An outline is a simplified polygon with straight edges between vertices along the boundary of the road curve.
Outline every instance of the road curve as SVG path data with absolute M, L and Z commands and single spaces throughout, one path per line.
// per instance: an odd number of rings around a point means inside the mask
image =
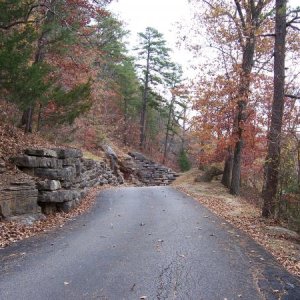
M 281 268 L 274 259 L 252 240 L 215 215 L 211 213 L 196 201 L 170 187 L 154 187 L 136 188 L 132 187 L 107 190 L 99 194 L 96 205 L 92 211 L 68 223 L 60 230 L 21 242 L 0 251 L 0 299 L 6 300 L 89 299 L 107 299 L 111 300 L 130 299 L 183 299 L 204 300 L 245 299 L 253 300 L 260 299 L 286 299 L 295 300 L 300 299 L 300 282 Z

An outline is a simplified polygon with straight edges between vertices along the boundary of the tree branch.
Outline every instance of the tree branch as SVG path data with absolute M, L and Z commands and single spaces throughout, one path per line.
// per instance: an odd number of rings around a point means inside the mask
M 300 99 L 300 95 L 297 95 L 285 94 L 285 98 L 286 97 L 293 99 Z
M 274 52 L 270 57 L 270 58 L 266 60 L 266 61 L 262 63 L 262 66 L 258 69 L 257 73 L 258 73 L 262 70 L 265 70 L 265 66 L 269 63 L 274 56 Z
M 246 25 L 244 17 L 242 11 L 241 6 L 239 2 L 239 0 L 234 0 L 234 1 L 236 5 L 237 10 L 242 24 L 243 29 L 246 30 Z
M 259 37 L 275 37 L 275 33 L 271 33 L 267 34 L 263 34 L 257 36 Z
M 29 18 L 32 12 L 37 8 L 43 7 L 48 9 L 49 10 L 51 9 L 45 4 L 37 4 L 35 5 L 30 6 L 28 12 L 27 12 L 25 17 L 21 20 L 15 21 L 9 24 L 5 25 L 0 25 L 0 29 L 7 30 L 11 28 L 12 27 L 23 24 L 34 23 L 38 21 L 40 21 L 40 19 L 38 20 L 29 20 Z

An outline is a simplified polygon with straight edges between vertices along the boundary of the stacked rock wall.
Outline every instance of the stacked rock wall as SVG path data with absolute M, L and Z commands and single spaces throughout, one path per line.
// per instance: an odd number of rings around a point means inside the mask
M 26 149 L 22 155 L 12 158 L 12 160 L 19 169 L 24 172 L 22 178 L 13 178 L 6 184 L 0 186 L 0 218 L 10 218 L 14 216 L 31 215 L 41 215 L 40 212 L 47 214 L 57 211 L 63 211 L 68 212 L 79 203 L 86 193 L 89 188 L 97 185 L 110 184 L 118 185 L 124 182 L 123 175 L 127 180 L 139 185 L 168 185 L 177 177 L 176 173 L 171 170 L 148 159 L 140 153 L 133 152 L 121 160 L 115 158 L 115 162 L 118 166 L 117 170 L 112 171 L 110 167 L 104 161 L 96 161 L 89 159 L 83 159 L 81 150 L 75 149 Z M 0 176 L 6 169 L 4 163 L 0 160 Z
M 36 178 L 37 198 L 37 202 L 42 209 L 43 213 L 48 214 L 55 211 L 60 210 L 67 212 L 76 206 L 86 194 L 88 188 L 98 185 L 108 184 L 118 184 L 118 180 L 116 177 L 105 163 L 82 158 L 82 152 L 77 149 L 27 149 L 24 154 L 13 158 L 13 161 L 18 168 L 24 172 Z
M 129 152 L 129 154 L 133 159 L 136 165 L 136 175 L 138 178 L 144 185 L 151 186 L 169 185 L 175 180 L 178 175 L 172 170 L 162 165 L 156 163 L 147 158 L 140 153 L 136 152 Z

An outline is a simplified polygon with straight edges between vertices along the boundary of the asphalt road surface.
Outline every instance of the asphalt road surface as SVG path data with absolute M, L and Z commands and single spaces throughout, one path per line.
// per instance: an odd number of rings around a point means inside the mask
M 194 200 L 170 187 L 151 187 L 146 188 L 123 188 L 104 191 L 98 197 L 96 205 L 92 211 L 66 224 L 62 229 L 15 244 L 0 251 L 0 300 L 94 299 L 145 299 L 149 300 L 156 299 L 230 300 L 235 299 L 283 299 L 300 300 L 300 282 L 281 268 L 272 257 L 253 241 L 221 219 L 215 216 Z

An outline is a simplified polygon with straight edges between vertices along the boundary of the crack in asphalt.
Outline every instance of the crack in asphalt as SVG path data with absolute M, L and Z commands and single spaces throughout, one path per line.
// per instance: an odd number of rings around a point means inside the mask
M 180 262 L 179 262 L 177 258 L 174 258 L 168 265 L 161 270 L 161 272 L 158 277 L 158 286 L 156 295 L 156 299 L 159 300 L 172 299 L 176 299 L 180 288 L 184 280 L 183 276 L 184 270 L 184 265 Z

